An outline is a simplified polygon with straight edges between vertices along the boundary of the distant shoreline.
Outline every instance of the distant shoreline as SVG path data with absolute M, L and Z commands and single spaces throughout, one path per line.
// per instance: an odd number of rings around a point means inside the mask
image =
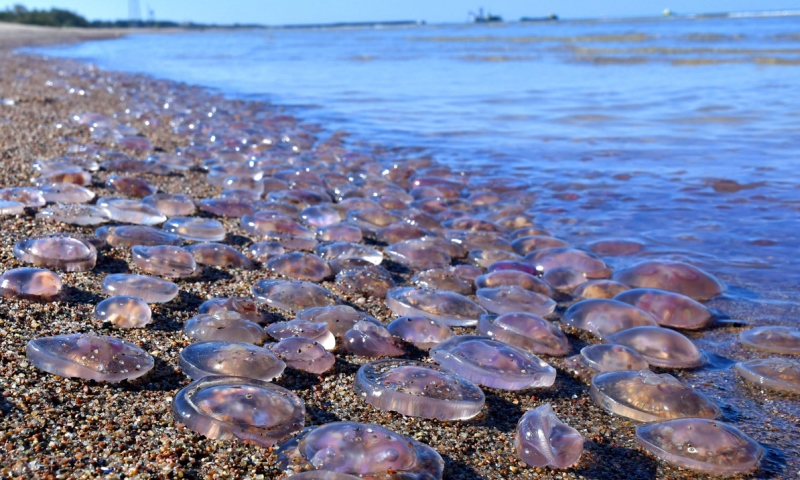
M 32 46 L 75 43 L 84 41 L 95 40 L 116 39 L 130 34 L 149 33 L 175 33 L 187 31 L 179 28 L 166 28 L 162 29 L 146 28 L 142 29 L 120 28 L 105 29 L 64 27 L 60 28 L 27 25 L 12 23 L 0 22 L 0 50 L 8 50 L 28 46 Z

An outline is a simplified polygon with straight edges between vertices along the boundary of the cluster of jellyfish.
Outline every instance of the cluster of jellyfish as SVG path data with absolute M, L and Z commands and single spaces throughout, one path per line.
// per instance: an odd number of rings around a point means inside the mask
M 289 368 L 321 375 L 335 367 L 338 353 L 372 358 L 355 375 L 352 386 L 358 397 L 375 409 L 452 423 L 473 418 L 487 408 L 483 388 L 514 390 L 552 387 L 557 370 L 545 360 L 571 354 L 570 332 L 583 331 L 596 341 L 568 359 L 574 373 L 590 383 L 589 397 L 609 413 L 640 423 L 635 435 L 642 448 L 672 465 L 712 474 L 735 474 L 755 469 L 763 449 L 733 425 L 719 421 L 720 409 L 708 398 L 669 374 L 652 371 L 701 368 L 707 358 L 681 331 L 707 329 L 714 321 L 714 313 L 701 303 L 721 294 L 723 287 L 713 276 L 689 264 L 651 260 L 614 271 L 601 256 L 637 254 L 645 245 L 623 241 L 600 241 L 580 250 L 549 234 L 527 212 L 533 201 L 521 181 L 469 178 L 427 159 L 387 165 L 367 155 L 349 152 L 337 137 L 319 142 L 286 116 L 247 125 L 218 110 L 202 116 L 187 112 L 162 125 L 188 141 L 173 154 L 153 153 L 153 144 L 121 120 L 87 112 L 71 119 L 89 127 L 97 143 L 71 146 L 69 155 L 35 162 L 33 185 L 0 189 L 0 213 L 92 228 L 83 235 L 62 233 L 18 240 L 13 253 L 30 267 L 7 270 L 0 278 L 1 295 L 44 302 L 61 299 L 62 281 L 57 272 L 91 271 L 107 246 L 131 250 L 133 274 L 107 274 L 101 286 L 109 297 L 95 306 L 95 321 L 121 329 L 148 328 L 153 303 L 169 303 L 179 293 L 179 280 L 200 275 L 204 264 L 227 269 L 263 269 L 271 274 L 253 284 L 250 297 L 210 298 L 184 326 L 183 334 L 193 342 L 179 353 L 180 370 L 193 380 L 171 401 L 174 420 L 209 438 L 240 441 L 277 449 L 282 468 L 294 478 L 443 478 L 444 461 L 432 447 L 378 425 L 343 422 L 305 427 L 305 404 L 291 391 L 270 382 Z M 147 375 L 155 361 L 135 344 L 105 335 L 74 333 L 29 340 L 26 356 L 35 367 L 56 375 L 115 383 Z M 519 417 L 515 440 L 520 459 L 533 467 L 567 468 L 579 462 L 584 440 L 577 430 L 558 418 L 550 404 L 543 404 Z M 741 344 L 776 356 L 735 364 L 743 379 L 765 388 L 800 393 L 800 364 L 784 356 L 800 353 L 800 331 L 787 327 L 759 327 L 741 333 Z M 218 197 L 197 199 L 187 194 L 159 191 L 139 174 L 177 175 L 202 169 Z M 397 317 L 388 325 L 346 303 L 319 283 L 330 279 L 339 291 L 382 301 Z M 254 240 L 244 253 L 224 242 L 230 233 L 243 234 Z M 92 176 L 100 169 L 109 173 L 98 198 Z M 239 232 L 229 232 L 215 217 L 239 218 Z M 278 310 L 289 320 L 267 324 L 264 308 Z M 406 359 L 410 347 L 429 353 L 425 361 Z M 210 131 L 233 132 L 210 140 Z

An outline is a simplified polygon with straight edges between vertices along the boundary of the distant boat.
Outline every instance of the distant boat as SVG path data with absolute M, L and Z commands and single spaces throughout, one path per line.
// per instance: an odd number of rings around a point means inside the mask
M 488 12 L 484 14 L 483 8 L 480 8 L 477 14 L 470 12 L 470 16 L 472 17 L 474 23 L 488 23 L 503 22 L 502 16 L 494 15 Z
M 552 21 L 556 21 L 560 18 L 557 15 L 553 14 L 549 14 L 548 16 L 542 17 L 524 17 L 520 18 L 520 22 L 535 22 Z

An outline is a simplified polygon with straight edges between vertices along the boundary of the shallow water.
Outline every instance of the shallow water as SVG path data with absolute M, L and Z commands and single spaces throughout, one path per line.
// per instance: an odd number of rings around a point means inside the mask
M 800 300 L 798 247 L 800 184 L 793 172 L 800 156 L 800 119 L 793 99 L 800 86 L 800 37 L 796 34 L 797 17 L 769 18 L 667 19 L 484 25 L 444 25 L 389 29 L 267 30 L 131 36 L 123 39 L 36 50 L 49 55 L 80 58 L 112 70 L 133 71 L 209 87 L 232 97 L 263 100 L 286 106 L 289 112 L 329 129 L 345 129 L 363 144 L 402 147 L 385 153 L 398 157 L 429 154 L 460 170 L 526 178 L 538 200 L 533 210 L 540 225 L 577 246 L 606 237 L 641 239 L 648 247 L 635 257 L 607 259 L 616 268 L 650 257 L 689 261 L 721 277 L 729 286 L 728 294 L 747 310 L 765 306 L 782 313 L 797 307 Z M 794 321 L 779 312 L 762 316 L 769 324 Z

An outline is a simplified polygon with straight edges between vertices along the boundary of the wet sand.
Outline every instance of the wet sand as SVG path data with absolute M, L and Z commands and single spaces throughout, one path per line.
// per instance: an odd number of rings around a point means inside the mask
M 204 300 L 218 296 L 247 295 L 254 281 L 276 277 L 262 267 L 249 272 L 204 267 L 201 278 L 177 281 L 182 291 L 174 301 L 153 307 L 153 324 L 143 329 L 121 331 L 102 328 L 91 321 L 94 305 L 106 297 L 99 286 L 105 274 L 132 271 L 130 251 L 108 247 L 101 251 L 96 269 L 82 273 L 62 273 L 66 294 L 62 301 L 46 304 L 0 298 L 0 476 L 27 478 L 160 477 L 243 478 L 282 478 L 270 449 L 203 438 L 171 420 L 170 403 L 176 392 L 190 382 L 178 369 L 177 354 L 190 341 L 179 331 Z M 563 359 L 544 358 L 559 369 L 554 387 L 511 392 L 485 388 L 486 406 L 478 416 L 465 422 L 439 422 L 380 412 L 354 396 L 352 386 L 354 373 L 365 360 L 338 352 L 335 370 L 319 376 L 288 370 L 276 383 L 297 393 L 307 404 L 306 426 L 342 420 L 378 423 L 434 447 L 445 460 L 445 479 L 568 478 L 604 479 L 705 478 L 660 462 L 634 444 L 634 423 L 608 414 L 589 399 L 588 387 L 567 370 Z M 13 99 L 13 105 L 0 105 L 0 186 L 29 185 L 33 160 L 64 154 L 69 143 L 91 143 L 89 130 L 66 121 L 71 113 L 96 112 L 110 116 L 129 107 L 119 97 L 130 88 L 162 88 L 166 82 L 77 68 L 71 61 L 56 62 L 15 55 L 0 51 L 0 98 Z M 715 353 L 711 368 L 673 374 L 719 403 L 725 421 L 733 423 L 768 449 L 755 478 L 796 478 L 800 463 L 800 412 L 796 397 L 760 391 L 743 383 L 725 360 L 757 357 L 734 342 L 742 326 L 727 324 L 693 336 L 702 349 Z M 139 380 L 111 385 L 57 377 L 33 368 L 25 359 L 25 343 L 35 337 L 87 331 L 113 335 L 138 344 L 155 357 L 155 369 Z M 512 442 L 517 419 L 526 411 L 549 401 L 557 415 L 585 436 L 585 452 L 575 467 L 562 471 L 529 468 L 519 461 Z M 0 257 L 4 270 L 24 265 L 13 256 L 13 243 L 21 237 L 63 231 L 91 234 L 94 228 L 45 223 L 29 211 L 22 215 L 2 218 Z M 187 193 L 199 198 L 217 195 L 198 170 L 177 176 L 142 176 L 163 191 Z M 172 133 L 165 117 L 160 126 L 132 123 L 160 150 L 171 152 L 186 141 Z M 766 313 L 726 297 L 712 301 L 709 305 L 734 318 L 756 322 Z M 322 286 L 383 321 L 392 317 L 382 301 L 343 294 L 329 281 Z M 229 233 L 226 242 L 242 250 L 254 240 L 239 229 L 237 219 L 221 219 Z M 225 102 L 199 89 L 172 85 L 182 93 L 205 95 L 217 106 L 229 109 L 244 108 L 244 102 Z M 108 172 L 97 172 L 91 189 L 102 196 Z M 101 76 L 108 78 L 111 89 L 80 89 Z M 571 336 L 574 354 L 590 340 L 587 336 Z M 48 80 L 76 87 L 73 91 L 45 86 Z M 777 304 L 774 317 L 798 314 Z M 25 39 L 8 40 L 5 45 L 21 45 Z

